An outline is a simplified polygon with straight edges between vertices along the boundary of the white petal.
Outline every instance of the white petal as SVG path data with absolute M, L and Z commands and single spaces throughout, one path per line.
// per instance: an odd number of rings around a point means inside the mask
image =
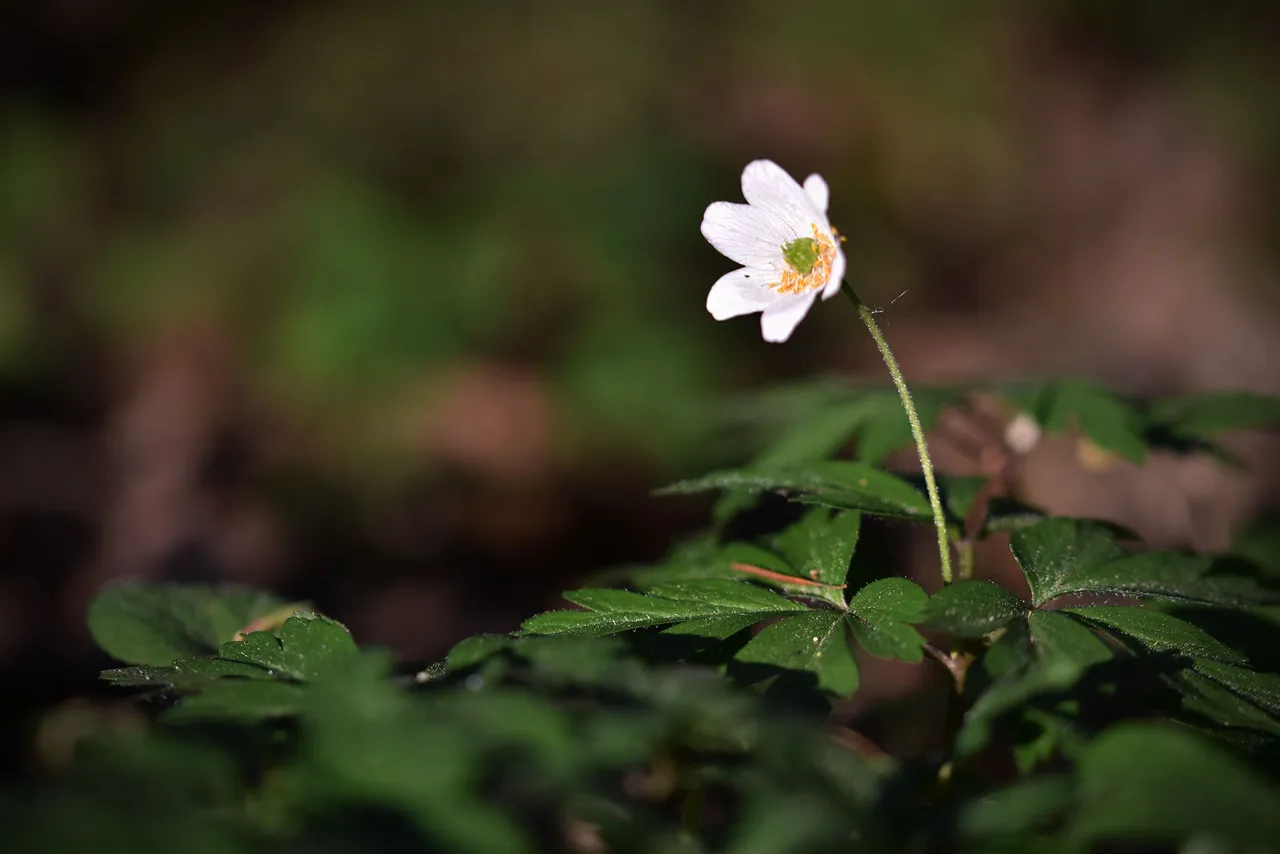
M 783 262 L 782 247 L 795 237 L 776 218 L 767 212 L 747 205 L 716 201 L 706 209 L 701 227 L 702 234 L 717 250 L 739 264 L 778 270 Z
M 765 341 L 779 343 L 787 341 L 796 327 L 808 312 L 816 297 L 816 292 L 810 292 L 775 302 L 765 309 L 761 317 L 762 334 Z
M 822 296 L 823 300 L 827 300 L 840 291 L 847 266 L 846 258 L 842 250 L 837 249 L 836 257 L 832 263 L 832 270 L 830 279 L 824 289 Z
M 719 321 L 760 311 L 779 300 L 780 295 L 768 286 L 773 277 L 768 271 L 742 267 L 723 276 L 711 288 L 706 301 L 707 309 L 715 319 Z
M 825 180 L 819 175 L 815 173 L 808 176 L 803 185 L 803 189 L 817 210 L 824 214 L 828 212 L 829 196 L 829 189 Z
M 787 241 L 811 235 L 811 225 L 816 222 L 825 224 L 825 215 L 814 207 L 813 202 L 797 182 L 777 164 L 767 160 L 758 160 L 747 164 L 742 176 L 743 195 L 751 205 L 766 212 L 779 221 L 779 225 L 787 230 Z

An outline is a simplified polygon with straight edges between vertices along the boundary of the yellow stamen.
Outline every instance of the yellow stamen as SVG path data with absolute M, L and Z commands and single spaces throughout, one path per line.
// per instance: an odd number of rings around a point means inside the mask
M 776 291 L 783 294 L 792 294 L 803 293 L 824 287 L 829 281 L 837 250 L 831 236 L 821 231 L 817 224 L 812 224 L 812 236 L 818 248 L 818 257 L 809 271 L 804 274 L 788 265 L 781 275 L 781 280 L 770 285 Z

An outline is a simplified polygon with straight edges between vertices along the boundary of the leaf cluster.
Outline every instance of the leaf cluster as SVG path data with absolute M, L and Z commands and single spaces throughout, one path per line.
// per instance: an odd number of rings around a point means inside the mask
M 124 666 L 102 673 L 107 682 L 136 692 L 156 721 L 143 733 L 105 729 L 82 741 L 76 759 L 57 783 L 0 801 L 14 850 L 377 851 L 863 851 L 1086 852 L 1102 849 L 1268 851 L 1280 837 L 1280 588 L 1280 525 L 1262 522 L 1222 555 L 1147 549 L 1115 524 L 1050 516 L 974 478 L 943 478 L 947 519 L 960 548 L 1005 537 L 1020 577 L 1000 585 L 962 561 L 963 578 L 930 591 L 859 548 L 872 519 L 928 524 L 930 512 L 918 481 L 875 464 L 905 438 L 880 392 L 809 386 L 792 392 L 805 417 L 783 426 L 750 465 L 672 484 L 667 495 L 719 491 L 716 526 L 652 566 L 622 568 L 564 596 L 570 607 L 532 616 L 514 634 L 467 637 L 431 667 L 398 667 L 386 651 L 359 646 L 340 622 L 263 593 L 221 587 L 118 585 L 100 593 L 88 620 L 97 643 Z M 1059 383 L 1003 392 L 1048 429 L 1078 430 L 1100 448 L 1136 462 L 1153 449 L 1204 449 L 1221 431 L 1275 421 L 1276 400 L 1235 394 L 1136 403 L 1082 383 Z M 927 671 L 944 692 L 918 692 L 901 701 L 918 708 L 945 694 L 936 736 L 923 748 L 892 756 L 860 730 L 867 718 L 838 712 L 878 672 L 877 659 Z M 744 533 L 736 523 L 766 493 L 790 510 L 779 524 Z M 962 401 L 959 391 L 923 395 L 926 413 Z M 779 400 L 776 391 L 735 416 L 750 422 Z M 851 439 L 860 448 L 851 459 L 834 458 Z

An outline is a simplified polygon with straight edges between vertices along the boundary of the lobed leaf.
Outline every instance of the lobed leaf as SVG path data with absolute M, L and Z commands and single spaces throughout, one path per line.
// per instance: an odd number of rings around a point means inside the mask
M 865 621 L 873 623 L 894 622 L 911 623 L 918 622 L 929 597 L 922 588 L 914 582 L 904 578 L 884 578 L 869 583 L 857 591 L 850 600 L 849 609 Z
M 1029 607 L 1021 599 L 1005 588 L 986 580 L 961 580 L 944 587 L 932 596 L 923 610 L 922 621 L 924 628 L 964 638 L 977 638 L 990 633 L 1025 615 Z
M 1030 613 L 1026 620 L 1014 621 L 980 661 L 978 671 L 985 674 L 990 681 L 974 700 L 956 737 L 956 751 L 959 756 L 971 755 L 988 746 L 996 721 L 1015 712 L 1026 711 L 1030 702 L 1038 697 L 1064 692 L 1075 686 L 1088 668 L 1107 661 L 1113 656 L 1106 644 L 1079 619 L 1061 612 L 1036 610 Z
M 1127 556 L 1092 566 L 1082 567 L 1060 582 L 1054 594 L 1096 592 L 1227 607 L 1239 607 L 1280 601 L 1277 594 L 1264 588 L 1254 579 L 1246 576 L 1209 574 L 1215 564 L 1212 558 L 1173 552 L 1147 552 Z
M 281 607 L 283 600 L 265 593 L 231 586 L 165 584 L 161 585 L 126 582 L 106 586 L 91 602 L 88 615 L 88 626 L 95 642 L 109 655 L 128 664 L 147 665 L 167 665 L 176 660 L 212 654 L 254 620 Z
M 247 663 L 208 658 L 204 659 L 184 659 L 176 661 L 169 667 L 162 667 L 142 665 L 103 671 L 100 678 L 122 687 L 139 687 L 163 689 L 173 689 L 186 693 L 202 690 L 215 681 L 226 678 L 253 679 L 272 679 L 272 675 L 265 669 Z
M 1012 534 L 1011 548 L 1028 581 L 1034 605 L 1038 606 L 1059 595 L 1073 590 L 1072 581 L 1074 576 L 1092 567 L 1118 559 L 1125 555 L 1110 527 L 1103 523 L 1054 517 Z
M 1136 644 L 1148 653 L 1171 653 L 1192 658 L 1203 658 L 1233 664 L 1247 664 L 1247 658 L 1190 623 L 1168 614 L 1146 608 L 1115 606 L 1083 606 L 1064 609 L 1092 624 L 1103 629 L 1123 640 Z
M 814 508 L 806 513 L 801 521 L 788 527 L 774 539 L 773 546 L 798 577 L 831 585 L 839 586 L 845 583 L 850 561 L 856 549 L 861 528 L 861 515 L 856 512 L 834 512 L 824 508 Z
M 449 671 L 463 670 L 481 663 L 510 646 L 512 639 L 505 635 L 483 634 L 466 638 L 454 645 L 447 655 L 446 661 Z
M 910 624 L 918 621 L 928 601 L 928 595 L 914 582 L 901 578 L 888 578 L 874 581 L 860 589 L 850 600 L 849 610 L 853 617 L 848 624 L 855 638 L 870 654 L 884 658 L 893 658 L 910 662 L 919 662 L 923 657 L 924 637 Z
M 772 468 L 826 459 L 834 454 L 847 442 L 866 413 L 866 401 L 858 401 L 824 408 L 792 424 L 753 460 L 751 467 Z M 756 493 L 749 490 L 729 490 L 717 501 L 713 511 L 713 517 L 717 524 L 722 524 L 756 502 Z
M 544 635 L 564 634 L 597 636 L 712 617 L 738 617 L 758 622 L 773 617 L 808 610 L 803 606 L 755 585 L 737 581 L 710 579 L 662 585 L 649 594 L 603 589 L 576 590 L 564 595 L 568 600 L 589 609 L 585 612 L 550 612 L 535 616 L 522 625 L 523 633 Z
M 1210 660 L 1194 661 L 1191 666 L 1165 678 L 1182 696 L 1182 709 L 1221 727 L 1229 728 L 1234 731 L 1250 730 L 1280 737 L 1280 675 L 1265 673 Z
M 310 681 L 322 676 L 335 666 L 357 653 L 357 647 L 348 630 L 338 622 L 317 614 L 296 614 L 284 623 L 279 638 L 269 632 L 253 632 L 240 641 L 224 643 L 219 652 L 220 658 L 229 661 L 242 662 L 263 668 L 270 674 L 300 681 Z
M 845 615 L 836 612 L 812 611 L 806 614 L 779 621 L 763 629 L 735 656 L 736 660 L 749 664 L 762 664 L 813 673 L 817 678 L 820 688 L 840 696 L 847 696 L 858 688 L 859 672 L 849 645 Z
M 931 511 L 925 496 L 904 480 L 867 464 L 844 461 L 819 461 L 792 465 L 768 466 L 720 471 L 695 479 L 677 482 L 656 492 L 660 495 L 689 494 L 707 491 L 731 489 L 752 492 L 778 491 L 795 500 L 845 510 L 859 510 L 878 515 L 913 519 L 927 518 Z
M 1041 660 L 1065 661 L 1070 663 L 1082 672 L 1087 667 L 1107 661 L 1113 656 L 1106 644 L 1081 621 L 1063 612 L 1035 610 L 1029 615 L 1028 622 L 1032 639 Z

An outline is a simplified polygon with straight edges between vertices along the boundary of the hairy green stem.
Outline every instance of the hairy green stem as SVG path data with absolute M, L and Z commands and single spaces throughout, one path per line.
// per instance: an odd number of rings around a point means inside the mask
M 943 511 L 932 464 L 921 424 L 910 393 L 896 360 L 870 310 L 849 285 L 845 284 L 841 288 L 853 302 L 876 345 L 885 363 L 901 399 L 917 449 L 935 522 L 943 583 L 948 585 L 952 580 L 952 572 L 948 541 L 946 520 Z

